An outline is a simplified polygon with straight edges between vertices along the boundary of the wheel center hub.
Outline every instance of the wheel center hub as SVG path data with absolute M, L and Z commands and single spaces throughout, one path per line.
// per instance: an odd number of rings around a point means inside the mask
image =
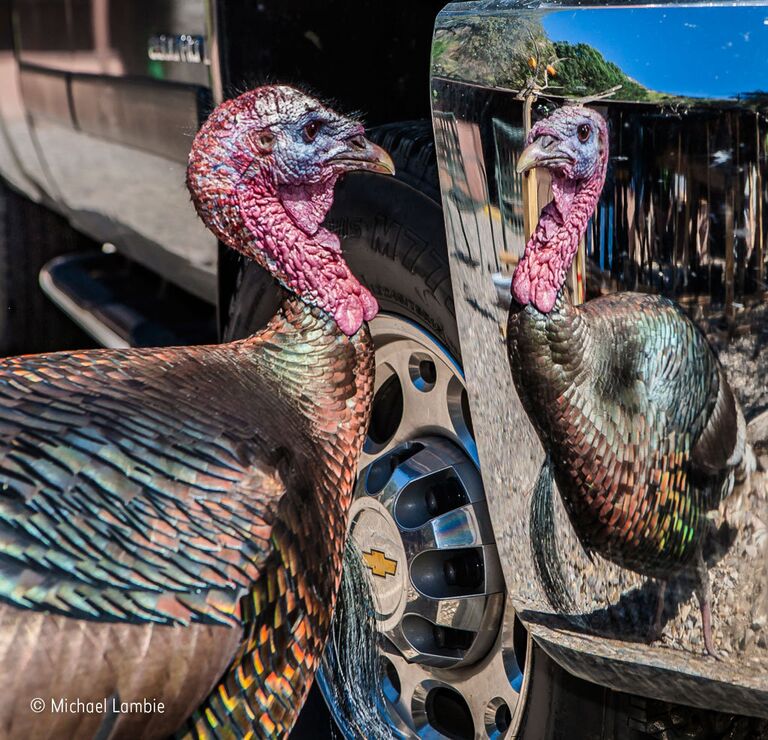
M 495 635 L 503 586 L 479 476 L 473 461 L 456 444 L 437 437 L 419 437 L 382 453 L 360 473 L 350 517 L 352 536 L 367 571 L 377 610 L 378 629 L 412 662 L 447 667 L 481 658 Z
M 399 620 L 407 598 L 407 566 L 405 552 L 400 534 L 388 511 L 377 499 L 366 497 L 355 499 L 350 512 L 351 535 L 358 547 L 364 564 L 369 572 L 375 600 L 376 617 L 383 632 L 393 628 Z

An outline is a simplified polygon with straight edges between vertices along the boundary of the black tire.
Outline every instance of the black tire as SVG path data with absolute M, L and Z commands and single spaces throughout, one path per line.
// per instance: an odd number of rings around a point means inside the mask
M 85 248 L 85 239 L 71 228 L 67 221 L 50 210 L 25 198 L 0 181 L 0 356 L 5 356 L 94 346 L 93 341 L 75 325 L 45 296 L 39 285 L 39 273 L 44 264 L 56 256 Z

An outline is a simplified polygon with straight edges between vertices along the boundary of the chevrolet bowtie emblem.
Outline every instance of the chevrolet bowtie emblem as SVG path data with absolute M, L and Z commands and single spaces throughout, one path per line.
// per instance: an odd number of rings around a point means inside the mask
M 387 558 L 384 552 L 374 549 L 369 552 L 364 552 L 362 556 L 366 565 L 374 575 L 385 579 L 387 575 L 395 575 L 397 568 L 397 561 Z

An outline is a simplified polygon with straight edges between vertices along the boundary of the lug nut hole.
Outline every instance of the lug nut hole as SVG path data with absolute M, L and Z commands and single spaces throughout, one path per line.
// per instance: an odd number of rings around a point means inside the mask
M 472 589 L 480 587 L 483 581 L 484 571 L 482 559 L 476 550 L 466 550 L 457 556 L 446 560 L 443 567 L 446 583 L 450 586 L 455 586 Z
M 401 683 L 396 668 L 390 659 L 386 657 L 382 657 L 382 667 L 383 671 L 382 682 L 382 690 L 387 700 L 395 704 L 399 699 L 401 692 Z
M 489 737 L 494 739 L 499 737 L 509 729 L 512 723 L 512 714 L 509 706 L 501 697 L 497 697 L 490 701 L 486 708 L 484 719 L 486 732 Z
M 435 731 L 452 740 L 469 740 L 474 737 L 474 726 L 470 709 L 465 699 L 458 692 L 446 687 L 436 687 L 431 690 L 427 696 L 425 704 L 425 711 L 429 724 Z
M 409 484 L 404 490 L 397 502 L 395 514 L 398 521 L 404 528 L 418 528 L 429 520 L 465 505 L 471 501 L 463 484 L 449 468 L 432 474 Z
M 459 548 L 446 550 L 427 550 L 417 555 L 411 563 L 410 572 L 412 583 L 425 596 L 433 598 L 456 598 L 481 593 L 485 585 L 485 570 L 482 552 L 479 548 Z
M 437 378 L 437 368 L 433 358 L 427 354 L 421 353 L 413 353 L 409 360 L 409 375 L 415 387 L 422 392 L 429 392 L 434 388 Z
M 403 634 L 412 647 L 418 651 L 427 660 L 424 662 L 443 666 L 463 659 L 467 651 L 471 648 L 477 637 L 477 633 L 471 630 L 467 630 L 436 624 L 418 614 L 406 614 L 401 621 Z
M 395 470 L 408 459 L 424 449 L 424 445 L 418 442 L 409 442 L 382 456 L 369 466 L 365 478 L 365 491 L 370 495 L 378 494 L 387 484 Z
M 433 361 L 429 360 L 423 360 L 419 362 L 419 373 L 423 381 L 428 384 L 434 384 L 437 377 L 436 367 Z
M 511 723 L 511 711 L 506 703 L 502 703 L 497 710 L 495 716 L 495 723 L 496 727 L 499 732 L 505 732 L 509 727 Z
M 371 417 L 368 433 L 365 445 L 365 451 L 372 454 L 383 448 L 394 435 L 400 425 L 403 414 L 403 390 L 397 374 L 392 371 L 376 392 L 373 399 Z M 376 372 L 382 372 L 383 368 L 378 368 Z
M 461 390 L 460 399 L 460 407 L 462 418 L 470 436 L 474 439 L 474 430 L 471 418 L 469 400 L 468 394 L 465 388 Z
M 435 625 L 433 629 L 433 636 L 435 644 L 440 650 L 455 650 L 463 652 L 469 650 L 476 636 L 474 632 L 445 626 Z
M 450 379 L 447 389 L 447 396 L 448 412 L 456 434 L 462 440 L 470 440 L 474 441 L 474 430 L 471 417 L 470 410 L 469 398 L 466 390 L 458 377 L 455 376 Z

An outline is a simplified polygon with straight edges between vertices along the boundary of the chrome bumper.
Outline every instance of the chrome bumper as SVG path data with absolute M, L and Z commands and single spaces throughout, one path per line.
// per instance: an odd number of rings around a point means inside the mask
M 622 40 L 614 37 L 618 14 L 627 27 L 649 28 L 649 21 L 686 12 L 693 44 L 679 43 L 679 63 L 691 70 L 708 69 L 712 48 L 698 41 L 696 27 L 729 22 L 734 37 L 759 31 L 759 7 L 658 7 L 600 9 L 557 6 L 537 10 L 529 3 L 498 2 L 449 4 L 438 17 L 433 45 L 431 94 L 440 179 L 461 348 L 486 495 L 509 594 L 505 624 L 511 626 L 513 609 L 546 652 L 570 672 L 614 689 L 713 709 L 768 717 L 768 650 L 741 655 L 738 642 L 722 664 L 701 655 L 700 646 L 679 644 L 651 646 L 623 634 L 621 626 L 586 632 L 577 620 L 551 611 L 537 583 L 531 555 L 529 525 L 530 496 L 543 458 L 543 450 L 518 399 L 511 379 L 504 336 L 507 316 L 505 286 L 539 209 L 530 212 L 530 194 L 524 197 L 522 178 L 515 173 L 515 161 L 523 143 L 525 105 L 562 104 L 563 99 L 577 97 L 578 81 L 551 68 L 547 55 L 559 38 L 547 29 L 566 27 L 577 16 L 569 40 L 575 43 L 586 37 L 609 60 Z M 581 573 L 579 603 L 585 612 L 616 604 L 625 593 L 642 588 L 643 579 L 603 562 L 594 567 L 577 544 L 558 499 L 558 534 L 575 572 Z M 764 114 L 758 114 L 750 135 L 758 138 L 758 156 L 731 173 L 725 187 L 742 193 L 750 176 L 766 183 L 766 160 L 761 137 L 767 136 Z M 629 94 L 642 95 L 627 83 L 618 103 L 609 90 L 599 103 L 602 111 L 618 105 L 644 115 L 655 105 L 662 116 L 685 115 L 649 100 L 634 101 Z M 706 159 L 700 173 L 692 163 L 678 194 L 681 208 L 708 167 Z M 724 118 L 751 120 L 749 103 L 734 100 L 722 105 Z M 602 290 L 624 286 L 614 266 L 598 262 Z M 751 588 L 766 588 L 766 563 L 755 562 L 755 582 L 736 596 L 747 599 Z M 726 264 L 726 314 L 751 297 L 730 286 L 730 305 Z M 593 253 L 619 255 L 614 244 L 592 244 Z M 647 55 L 672 39 L 647 37 Z M 628 172 L 627 157 L 615 156 L 614 172 Z M 665 264 L 650 261 L 664 290 Z M 584 82 L 584 95 L 599 99 L 601 93 Z M 728 606 L 721 604 L 714 617 L 725 621 Z M 700 81 L 705 87 L 716 82 L 704 72 Z M 763 276 L 765 252 L 760 251 L 758 273 Z M 721 208 L 713 189 L 711 212 Z M 556 86 L 558 74 L 572 87 Z M 669 621 L 680 620 L 679 631 L 686 630 L 679 613 Z M 644 207 L 637 192 L 636 209 Z M 632 129 L 614 135 L 633 136 Z M 512 642 L 511 630 L 501 640 Z M 768 88 L 767 68 L 762 89 Z

